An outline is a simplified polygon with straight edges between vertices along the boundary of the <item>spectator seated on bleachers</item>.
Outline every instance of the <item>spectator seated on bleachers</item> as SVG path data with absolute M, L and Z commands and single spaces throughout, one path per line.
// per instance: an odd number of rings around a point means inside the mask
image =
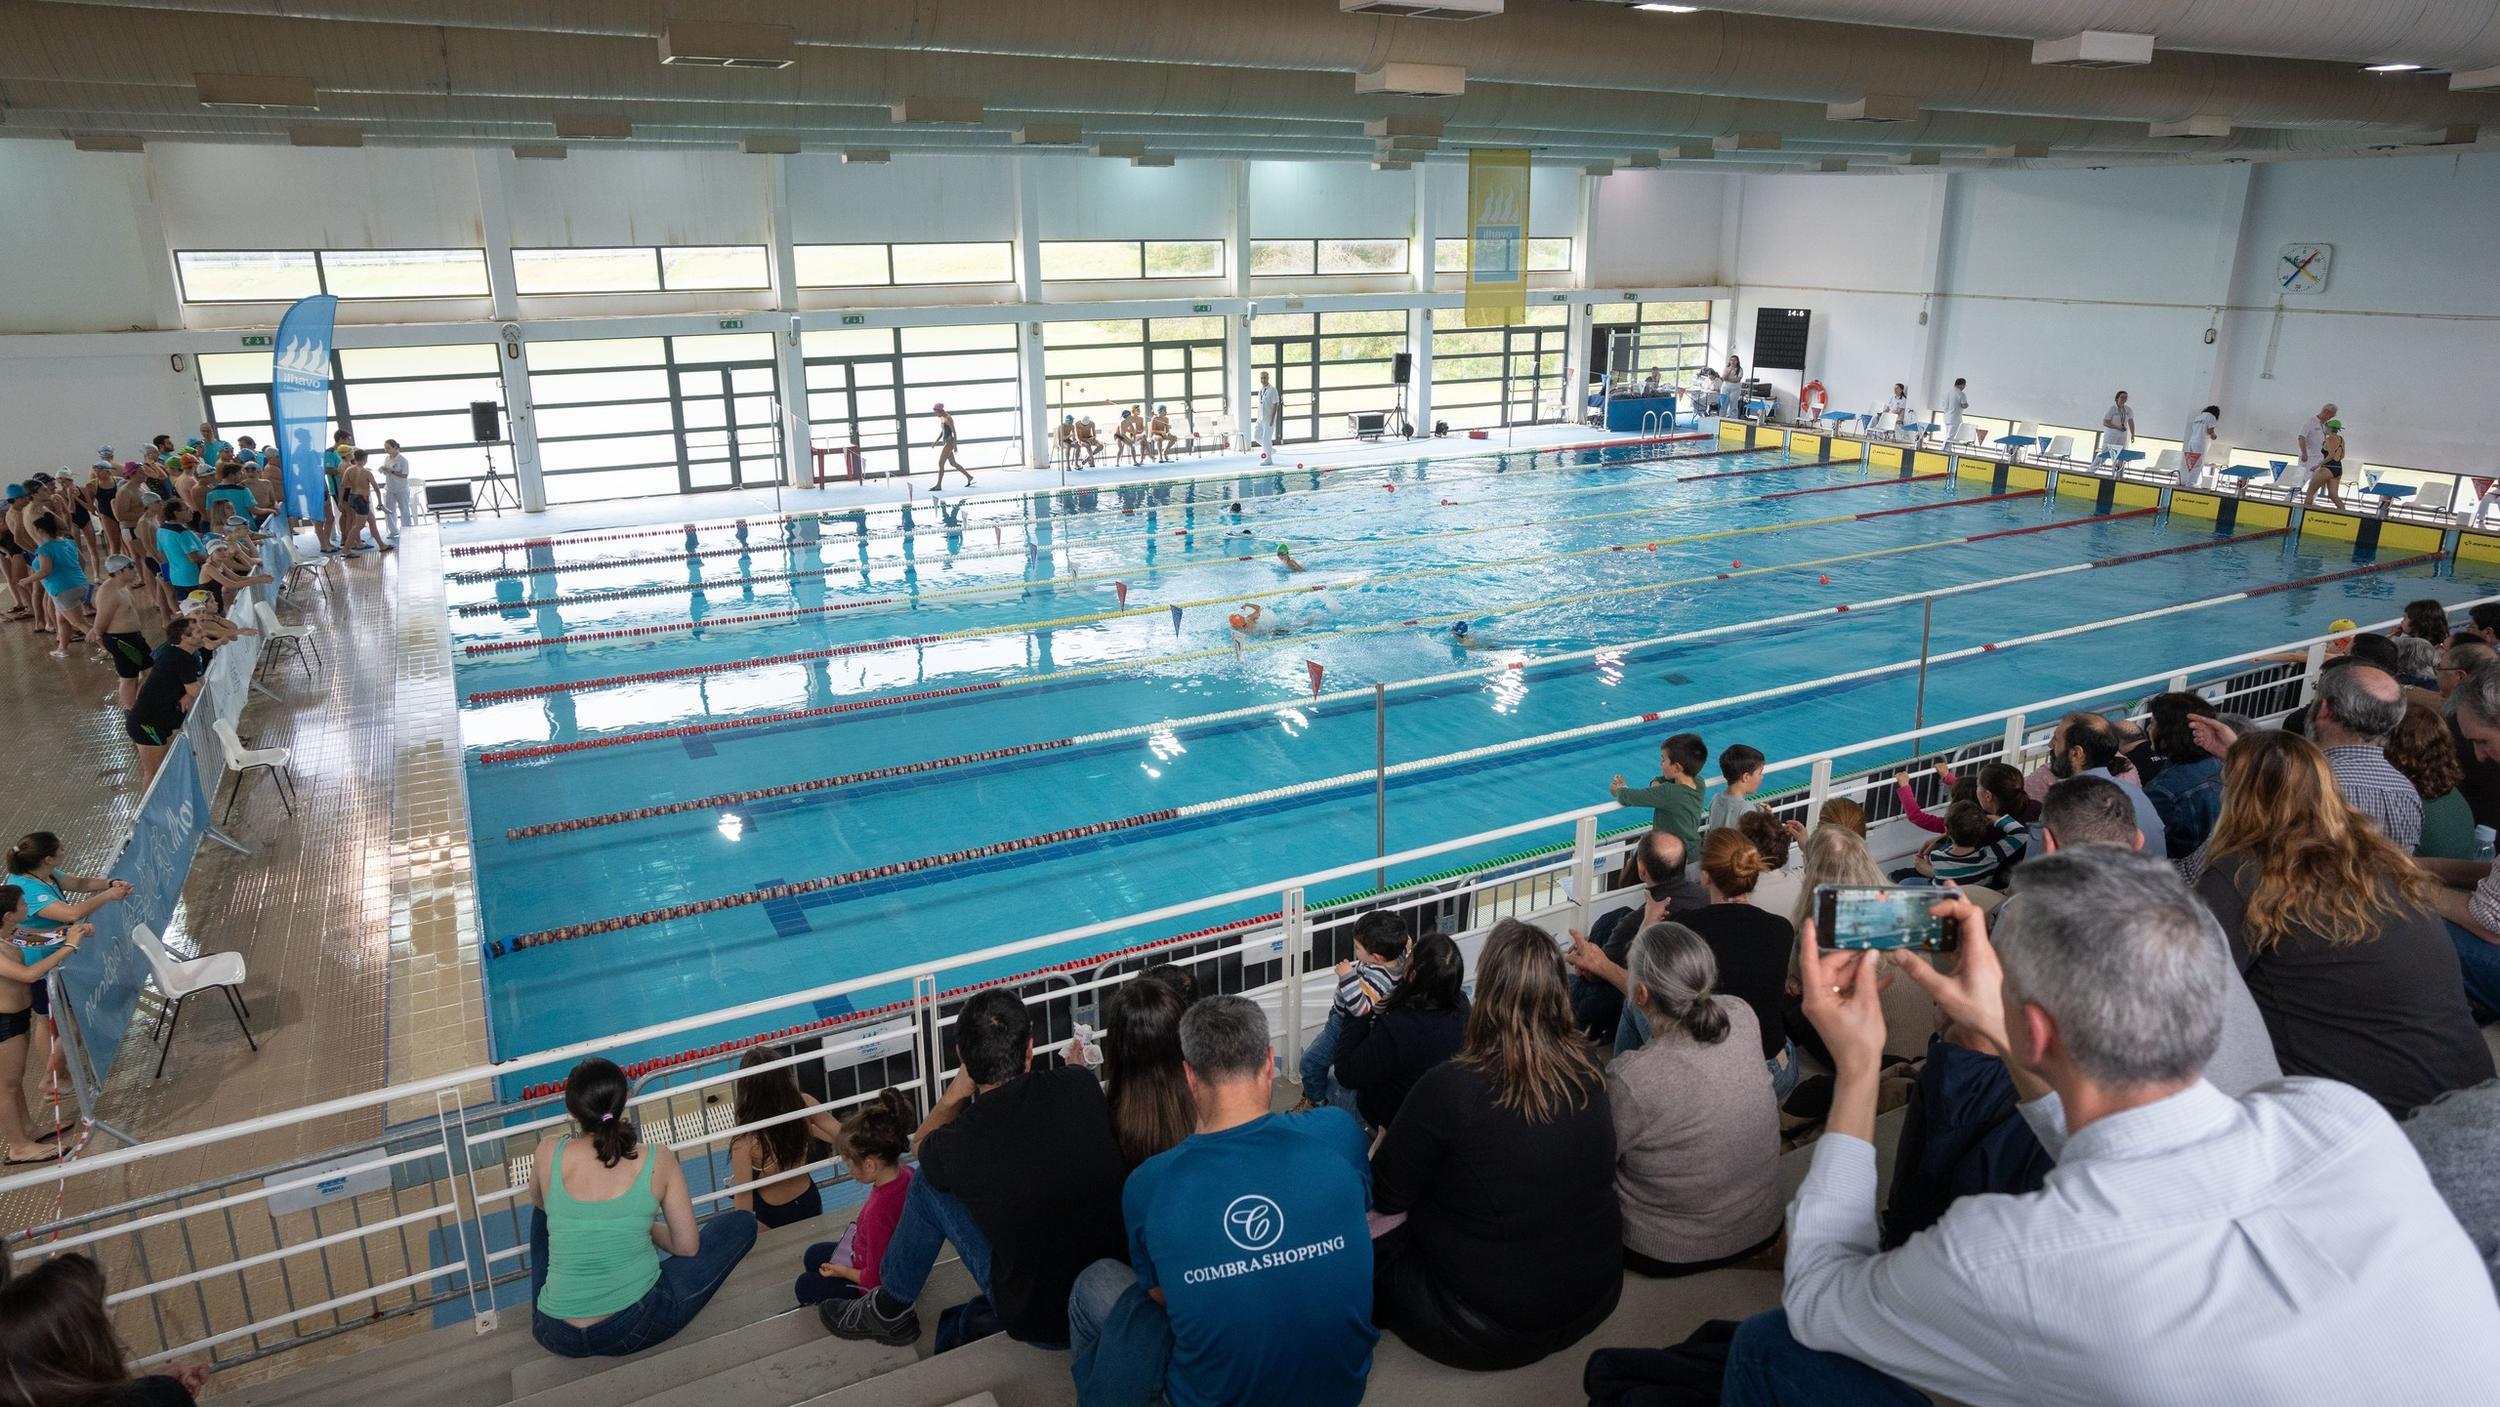
M 1631 852 L 1625 870 L 1610 887 L 1618 889 L 1637 883 L 1646 890 L 1639 905 L 1607 912 L 1592 925 L 1590 938 L 1615 964 L 1624 964 L 1631 940 L 1647 927 L 1711 903 L 1704 886 L 1687 868 L 1685 842 L 1673 831 L 1652 829 Z M 1569 981 L 1574 1018 L 1581 1031 L 1602 1047 L 1612 1047 L 1625 996 L 1610 983 L 1575 971 Z
M 829 1299 L 853 1299 L 879 1289 L 883 1257 L 900 1222 L 914 1173 L 902 1163 L 917 1119 L 917 1107 L 903 1091 L 890 1087 L 855 1111 L 837 1131 L 836 1144 L 852 1179 L 871 1190 L 841 1241 L 811 1244 L 802 1260 L 802 1268 L 794 1283 L 794 1298 L 802 1305 L 820 1304 Z
M 1374 1165 L 1376 1211 L 1407 1219 L 1378 1242 L 1374 1316 L 1419 1352 L 1447 1366 L 1480 1371 L 1521 1367 L 1576 1343 L 1611 1315 L 1621 1293 L 1622 1226 L 1615 1188 L 1616 1145 L 1602 1073 L 1571 1024 L 1563 959 L 1547 933 L 1512 918 L 1495 925 L 1481 951 L 1463 1051 L 1419 1080 L 1377 1149 Z
M 1711 904 L 1680 916 L 1679 921 L 1707 942 L 1716 960 L 1718 989 L 1747 1003 L 1756 1017 L 1759 1047 L 1772 1077 L 1775 1095 L 1784 1101 L 1799 1081 L 1798 1052 L 1782 1025 L 1794 928 L 1784 916 L 1753 903 L 1754 891 L 1766 868 L 1759 850 L 1738 830 L 1713 830 L 1703 846 L 1701 868 Z M 1583 973 L 1629 991 L 1626 971 L 1583 943 L 1573 943 L 1570 962 Z M 1626 1006 L 1614 1046 L 1618 1052 L 1637 1048 L 1647 1037 L 1647 1021 L 1637 1006 Z
M 1409 1094 L 1427 1073 L 1457 1055 L 1464 1045 L 1469 1010 L 1463 958 L 1453 940 L 1435 931 L 1418 939 L 1408 948 L 1407 972 L 1395 990 L 1369 1015 L 1349 1023 L 1335 1063 L 1340 1108 L 1349 1104 L 1368 1127 L 1384 1130 L 1395 1120 Z
M 1777 1403 L 1926 1404 L 1928 1392 L 1972 1402 L 2049 1401 L 2131 1404 L 2484 1401 L 2500 1372 L 2500 1312 L 2484 1265 L 2399 1130 L 2367 1096 L 2327 1080 L 2286 1080 L 2235 1100 L 2201 1077 L 2221 1038 L 2228 961 L 2213 946 L 2202 909 L 2164 863 L 2086 845 L 2026 865 L 2020 920 L 2000 951 L 1976 908 L 1949 900 L 1938 907 L 1961 926 L 1959 960 L 1950 976 L 1906 952 L 1899 963 L 1948 1016 L 2007 1057 L 2027 1121 L 2058 1165 L 2039 1194 L 1966 1199 L 1897 1250 L 1877 1250 L 1873 1133 L 1884 1036 L 1876 954 L 1818 952 L 1810 933 L 1798 941 L 1807 1012 L 1837 1058 L 1838 1080 L 1828 1128 L 1791 1206 L 1784 1308 L 1748 1319 L 1732 1340 L 1723 1401 L 1732 1407 Z
M 790 1058 L 790 1052 L 772 1045 L 755 1045 L 740 1059 L 740 1075 L 733 1086 L 733 1117 L 735 1126 L 753 1130 L 730 1140 L 729 1177 L 735 1208 L 755 1214 L 760 1228 L 769 1229 L 813 1219 L 823 1214 L 822 1198 L 812 1175 L 777 1176 L 821 1160 L 841 1139 L 840 1123 L 829 1113 L 799 1114 L 811 1103 L 798 1086 L 792 1065 L 766 1070 L 756 1068 Z
M 1031 1015 L 1015 993 L 993 987 L 974 994 L 957 1013 L 954 1031 L 960 1070 L 913 1138 L 920 1162 L 880 1268 L 881 1286 L 872 1294 L 818 1306 L 825 1326 L 838 1337 L 899 1345 L 919 1338 L 916 1302 L 941 1250 L 950 1242 L 983 1294 L 942 1342 L 983 1336 L 993 1313 L 999 1328 L 1023 1343 L 1066 1345 L 1068 1296 L 1078 1274 L 1094 1261 L 1120 1253 L 1120 1190 L 1126 1174 L 1102 1088 L 1089 1071 L 1071 1066 L 1033 1072 Z
M 134 1376 L 106 1307 L 106 1279 L 94 1261 L 81 1253 L 58 1255 L 22 1272 L 11 1273 L 6 1257 L 0 1257 L 0 1402 L 12 1407 L 190 1407 L 212 1372 L 207 1363 L 184 1365 L 170 1372 Z
M 1107 1002 L 1103 1043 L 1105 1091 L 1122 1160 L 1131 1169 L 1188 1137 L 1196 1125 L 1195 1105 L 1186 1081 L 1179 1029 L 1187 1005 L 1176 987 L 1152 976 L 1139 976 L 1124 984 Z
M 1198 1114 L 1198 1132 L 1137 1168 L 1122 1198 L 1128 1253 L 1096 1262 L 1077 1279 L 1067 1312 L 1078 1396 L 1089 1407 L 1144 1407 L 1144 1403 L 1266 1403 L 1349 1407 L 1363 1398 L 1378 1334 L 1371 1315 L 1374 1253 L 1365 1215 L 1372 1180 L 1362 1132 L 1352 1116 L 1332 1106 L 1292 1114 L 1272 1114 L 1274 1055 L 1265 1013 L 1245 997 L 1216 995 L 1189 1008 L 1180 1035 Z
M 2477 860 L 2460 861 L 2422 857 L 2415 863 L 2439 884 L 2430 900 L 2448 924 L 2449 937 L 2460 961 L 2465 989 L 2476 1006 L 2487 1012 L 2500 1012 L 2500 866 Z M 2453 688 L 2447 703 L 2451 721 L 2473 761 L 2487 766 L 2500 763 L 2500 663 L 2486 662 Z M 2485 607 L 2476 607 L 2474 617 L 2480 625 Z M 2492 618 L 2494 628 L 2500 628 L 2500 613 Z
M 2158 694 L 2148 701 L 2150 743 L 2163 764 L 2144 789 L 2163 821 L 2167 857 L 2176 861 L 2196 853 L 2212 830 L 2221 806 L 2221 760 L 2198 742 L 2190 720 L 2195 717 L 2217 718 L 2219 713 L 2211 703 L 2195 693 L 2181 691 Z
M 1309 1041 L 1301 1057 L 1300 1072 L 1304 1100 L 1313 1105 L 1331 1102 L 1335 1084 L 1330 1073 L 1349 1022 L 1367 1019 L 1398 986 L 1410 940 L 1404 916 L 1392 910 L 1370 910 L 1355 921 L 1350 936 L 1355 955 L 1334 965 L 1338 984 L 1323 1026 Z

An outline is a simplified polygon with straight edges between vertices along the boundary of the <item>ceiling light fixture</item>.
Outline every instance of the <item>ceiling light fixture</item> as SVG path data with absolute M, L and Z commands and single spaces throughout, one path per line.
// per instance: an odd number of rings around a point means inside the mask
M 633 123 L 624 117 L 608 115 L 577 115 L 554 118 L 553 125 L 556 137 L 563 140 L 624 140 L 633 137 Z
M 1699 6 L 1669 3 L 1638 3 L 1630 7 L 1641 12 L 1672 14 L 1687 14 L 1699 12 Z
M 201 106 L 264 110 L 318 107 L 311 79 L 276 76 L 199 74 L 195 81 Z
M 671 19 L 658 42 L 662 65 L 771 70 L 790 68 L 795 64 L 793 28 L 786 26 L 705 20 Z
M 2366 66 L 2361 71 L 2368 74 L 2389 74 L 2419 72 L 2425 67 L 2420 64 L 2404 62 L 2391 62 Z

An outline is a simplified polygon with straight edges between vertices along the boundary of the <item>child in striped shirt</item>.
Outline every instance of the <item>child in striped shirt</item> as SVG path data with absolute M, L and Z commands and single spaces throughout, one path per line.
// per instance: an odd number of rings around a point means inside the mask
M 1410 939 L 1404 920 L 1395 912 L 1374 909 L 1357 920 L 1351 935 L 1355 960 L 1336 963 L 1337 990 L 1324 1028 L 1303 1052 L 1301 1067 L 1304 1100 L 1313 1105 L 1326 1105 L 1335 1090 L 1332 1065 L 1347 1022 L 1367 1019 L 1398 985 Z
M 1942 842 L 1932 842 L 1920 852 L 1916 869 L 1933 880 L 1988 887 L 1999 886 L 2008 861 L 2007 837 L 1975 800 L 1958 800 L 1949 805 L 1945 817 L 1945 834 Z

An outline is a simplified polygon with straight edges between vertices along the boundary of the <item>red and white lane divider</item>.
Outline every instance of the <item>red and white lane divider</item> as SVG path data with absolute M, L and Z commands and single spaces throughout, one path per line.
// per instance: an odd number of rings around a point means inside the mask
M 621 1068 L 630 1079 L 743 1051 L 756 1046 L 778 1044 L 834 1028 L 863 1024 L 915 1008 L 914 1001 L 898 1001 L 867 1009 L 827 1017 L 772 1031 L 632 1062 Z M 1094 968 L 1103 963 L 1173 948 L 1193 941 L 1278 921 L 1283 915 L 1274 912 L 1237 919 L 1164 938 L 944 990 L 934 997 L 941 1004 L 980 990 L 1026 983 L 1056 973 Z M 544 1097 L 563 1091 L 563 1081 L 547 1081 L 525 1086 L 523 1099 Z
M 1212 649 L 1172 653 L 1135 661 L 1109 663 L 756 716 L 482 752 L 481 766 L 757 727 L 821 720 L 872 709 L 1016 687 L 1048 684 L 1272 649 L 1306 647 L 1311 636 L 1292 636 Z M 1341 637 L 1441 625 L 1507 614 L 1601 596 L 1663 591 L 1702 583 L 1909 553 L 2049 529 L 2147 516 L 2158 510 L 2148 508 L 2063 520 L 2056 523 L 1900 545 L 1790 563 L 1744 567 L 1740 559 L 1726 572 L 1508 606 L 1333 630 L 1327 635 Z M 1839 613 L 1875 608 L 1928 595 L 1942 596 L 2091 567 L 2089 562 L 1985 582 L 1829 608 Z M 1605 647 L 1612 652 L 1721 633 L 1722 627 Z M 1728 531 L 1755 532 L 1854 520 L 1860 515 L 1838 515 L 1830 518 Z M 1409 683 L 1420 684 L 1501 671 L 1497 669 L 1441 675 Z M 2245 539 L 2216 539 L 2163 551 L 2199 549 Z M 1784 623 L 1822 613 L 1820 609 L 1751 624 Z M 1568 654 L 1545 657 L 1541 665 L 1579 657 Z M 1368 689 L 1328 697 L 1370 697 Z M 1988 500 L 1948 500 L 1935 508 Z
M 1136 829 L 1172 820 L 1194 818 L 1347 787 L 1374 785 L 1381 776 L 1398 777 L 1635 728 L 1700 711 L 1716 711 L 1944 663 L 2242 601 L 2269 594 L 2441 561 L 2443 555 L 2435 552 L 2135 612 L 1885 664 L 1660 711 L 1598 722 L 1392 765 L 1381 771 L 1369 769 L 1174 807 L 775 886 L 527 933 L 489 945 L 493 955 L 665 922 Z M 2087 562 L 2034 575 L 2054 575 L 2098 565 Z M 1760 626 L 1755 622 L 1705 633 Z M 1805 615 L 1832 613 L 1828 607 Z

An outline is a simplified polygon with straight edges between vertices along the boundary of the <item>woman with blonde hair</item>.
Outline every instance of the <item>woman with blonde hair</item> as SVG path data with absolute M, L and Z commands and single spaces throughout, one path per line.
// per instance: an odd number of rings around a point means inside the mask
M 2493 1078 L 2493 1060 L 2469 1012 L 2457 953 L 2431 903 L 2433 885 L 2375 825 L 2346 801 L 2320 748 L 2295 734 L 2263 730 L 2241 736 L 2225 756 L 2221 815 L 2208 844 L 2209 863 L 2196 889 L 2225 930 L 2233 957 L 2262 1015 L 2284 1074 L 2338 1079 L 2369 1094 L 2398 1116 L 2447 1092 Z
M 1710 905 L 1680 916 L 1678 921 L 1705 940 L 1717 964 L 1720 990 L 1743 1001 L 1755 1015 L 1763 1058 L 1772 1075 L 1775 1095 L 1784 1101 L 1798 1081 L 1797 1053 L 1782 1024 L 1795 927 L 1786 919 L 1753 903 L 1753 894 L 1767 869 L 1758 848 L 1739 831 L 1724 828 L 1707 833 L 1702 847 L 1701 870 Z M 1570 962 L 1588 976 L 1605 980 L 1628 992 L 1630 979 L 1622 966 L 1574 947 Z M 1647 1019 L 1636 1005 L 1627 1005 L 1617 1031 L 1617 1053 L 1638 1048 L 1649 1037 Z
M 1461 1053 L 1425 1073 L 1405 1099 L 1373 1159 L 1374 1210 L 1406 1221 L 1374 1244 L 1375 1321 L 1438 1363 L 1477 1372 L 1522 1367 L 1576 1343 L 1606 1320 L 1621 1291 L 1622 1223 L 1616 1189 L 1616 1142 L 1603 1075 L 1572 1023 L 1562 956 L 1545 931 L 1511 918 L 1496 925 L 1484 943 Z

